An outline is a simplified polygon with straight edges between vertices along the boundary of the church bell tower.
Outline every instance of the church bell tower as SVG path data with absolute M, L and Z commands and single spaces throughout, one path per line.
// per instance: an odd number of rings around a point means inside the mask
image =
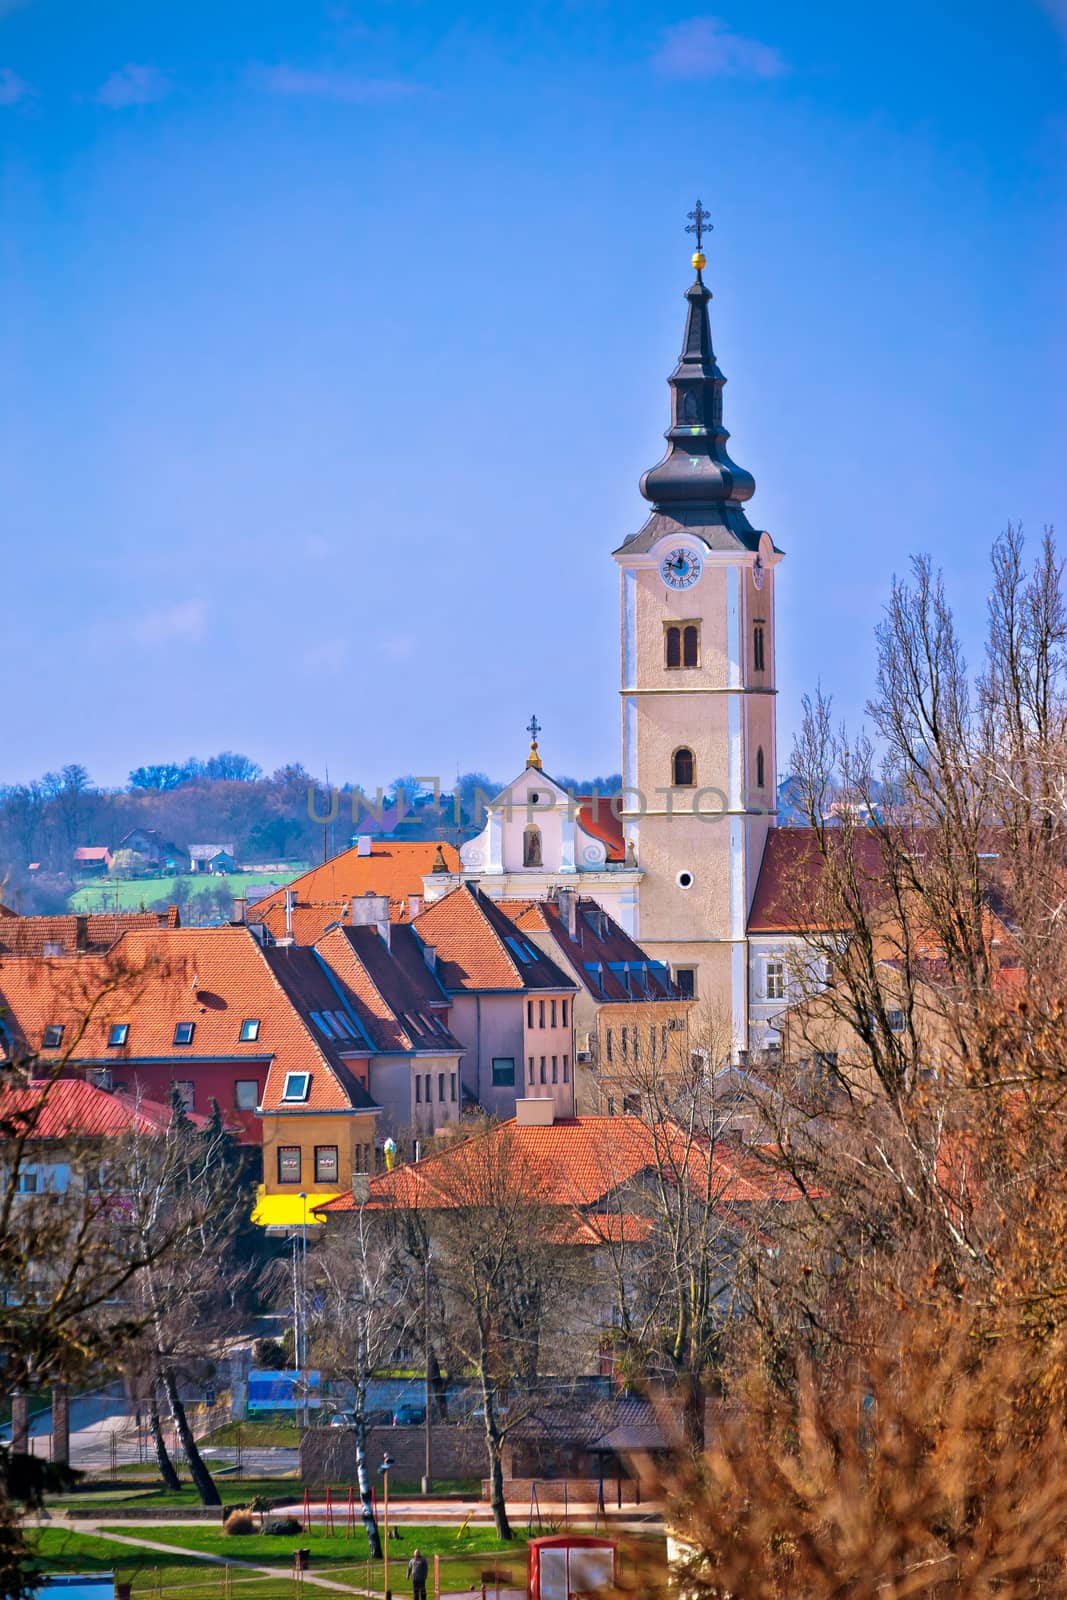
M 756 490 L 753 476 L 730 459 L 723 419 L 723 378 L 712 345 L 702 239 L 708 217 L 698 200 L 689 231 L 697 234 L 681 355 L 669 381 L 671 409 L 666 455 L 641 478 L 640 491 L 652 508 L 645 525 L 614 552 L 621 578 L 623 805 L 624 831 L 641 873 L 636 936 L 651 956 L 669 962 L 682 989 L 693 989 L 702 1026 L 734 1052 L 747 1048 L 747 917 L 765 842 L 776 813 L 776 760 L 774 591 L 780 553 L 767 533 L 753 528 L 744 509 Z

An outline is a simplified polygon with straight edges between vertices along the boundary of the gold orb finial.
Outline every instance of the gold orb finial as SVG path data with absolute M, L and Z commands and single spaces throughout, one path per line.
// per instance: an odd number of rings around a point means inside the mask
M 702 271 L 706 264 L 706 258 L 705 253 L 699 249 L 693 253 L 691 260 L 691 265 L 698 271 Z

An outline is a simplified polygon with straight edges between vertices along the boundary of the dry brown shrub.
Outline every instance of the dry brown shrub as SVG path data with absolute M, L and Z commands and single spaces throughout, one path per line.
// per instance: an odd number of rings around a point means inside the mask
M 223 1532 L 229 1535 L 252 1535 L 257 1531 L 255 1518 L 250 1510 L 242 1508 L 235 1508 L 226 1517 L 223 1524 Z

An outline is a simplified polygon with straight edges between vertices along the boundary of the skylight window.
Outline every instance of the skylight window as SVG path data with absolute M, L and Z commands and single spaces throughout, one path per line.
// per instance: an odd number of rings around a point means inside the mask
M 309 1095 L 311 1079 L 311 1074 L 307 1072 L 291 1072 L 286 1074 L 282 1097 L 283 1102 L 292 1103 L 306 1102 Z
M 335 1037 L 334 1029 L 324 1013 L 318 1012 L 311 1012 L 310 1015 L 312 1020 L 323 1035 L 328 1039 L 333 1040 Z
M 110 1029 L 107 1042 L 109 1047 L 121 1047 L 125 1045 L 128 1039 L 129 1023 L 114 1024 Z
M 195 1022 L 182 1021 L 176 1024 L 172 1043 L 176 1046 L 187 1046 L 192 1043 L 195 1030 Z
M 324 1014 L 330 1019 L 339 1038 L 344 1039 L 350 1039 L 354 1037 L 353 1031 L 348 1020 L 341 1012 L 335 1010 Z
M 52 1024 L 45 1028 L 43 1040 L 43 1048 L 47 1050 L 57 1049 L 61 1047 L 64 1031 L 64 1025 Z
M 528 943 L 514 936 L 505 936 L 505 942 L 522 965 L 533 963 L 537 960 L 537 956 Z
M 245 1018 L 241 1024 L 239 1038 L 240 1042 L 255 1042 L 259 1039 L 260 1018 Z

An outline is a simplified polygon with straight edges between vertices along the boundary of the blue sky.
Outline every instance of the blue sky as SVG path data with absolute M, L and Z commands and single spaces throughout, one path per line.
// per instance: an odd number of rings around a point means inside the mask
M 988 546 L 1009 519 L 1064 525 L 1064 301 L 1067 3 L 739 4 L 705 12 L 652 0 L 561 0 L 478 7 L 425 0 L 152 0 L 0 0 L 0 512 L 6 657 L 2 782 L 80 759 L 100 782 L 120 782 L 134 765 L 227 747 L 365 782 L 478 766 L 504 778 L 522 765 L 526 719 L 537 710 L 548 769 L 589 774 L 618 766 L 616 545 L 644 519 L 637 478 L 659 455 L 689 276 L 685 215 L 699 194 L 715 220 L 707 275 L 734 456 L 757 477 L 751 516 L 788 553 L 779 588 L 781 765 L 804 691 L 822 680 L 844 716 L 858 716 L 873 673 L 872 630 L 891 578 L 916 550 L 931 550 L 946 570 L 969 640 L 980 635 Z

